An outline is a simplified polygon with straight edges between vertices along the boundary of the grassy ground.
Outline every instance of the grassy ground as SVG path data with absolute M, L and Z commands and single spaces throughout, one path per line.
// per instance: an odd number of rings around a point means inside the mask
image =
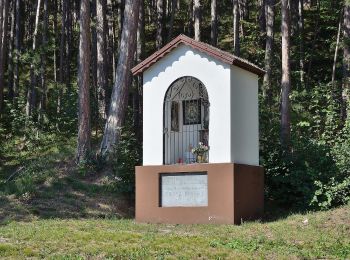
M 53 137 L 49 137 L 39 144 L 31 143 L 23 145 L 24 140 L 14 140 L 4 145 L 0 163 L 0 258 L 19 259 L 30 258 L 77 259 L 93 258 L 134 259 L 169 259 L 231 259 L 235 258 L 310 259 L 320 258 L 333 259 L 350 259 L 350 205 L 328 211 L 300 214 L 290 214 L 276 210 L 270 210 L 263 222 L 244 223 L 240 226 L 223 225 L 219 226 L 207 225 L 164 225 L 136 224 L 133 219 L 133 203 L 116 193 L 111 184 L 109 173 L 93 174 L 85 169 L 79 169 L 74 163 L 75 140 Z
M 310 259 L 350 259 L 350 206 L 328 211 L 304 215 L 293 215 L 285 219 L 268 223 L 247 223 L 240 226 L 234 226 L 224 225 L 220 226 L 206 225 L 162 225 L 136 224 L 133 220 L 101 219 L 63 219 L 39 220 L 28 222 L 20 222 L 14 221 L 0 227 L 0 258 L 25 258 L 29 257 L 67 259 L 94 258 L 113 258 L 144 259 L 153 258 L 162 259 L 166 258 L 193 259 L 231 259 L 235 258 Z

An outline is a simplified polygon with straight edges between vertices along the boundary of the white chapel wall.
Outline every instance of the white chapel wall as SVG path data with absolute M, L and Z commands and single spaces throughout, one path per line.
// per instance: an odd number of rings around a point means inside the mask
M 258 76 L 252 73 L 235 66 L 231 66 L 231 96 L 232 100 L 231 104 L 232 122 L 231 128 L 232 140 L 232 150 L 231 157 L 232 162 L 251 165 L 259 165 L 259 132 L 258 97 Z
M 185 45 L 181 45 L 175 49 L 144 72 L 144 79 L 143 130 L 144 139 L 143 142 L 143 165 L 163 165 L 163 105 L 165 94 L 169 86 L 177 79 L 186 76 L 191 76 L 196 78 L 202 82 L 208 91 L 210 106 L 209 137 L 210 154 L 209 159 L 209 163 L 231 162 L 232 158 L 231 153 L 231 124 L 230 95 L 230 66 L 192 48 Z

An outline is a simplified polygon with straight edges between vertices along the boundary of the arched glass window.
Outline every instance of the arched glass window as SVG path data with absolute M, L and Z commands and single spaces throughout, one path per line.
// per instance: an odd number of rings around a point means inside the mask
M 208 146 L 209 142 L 209 104 L 208 94 L 206 89 L 202 82 L 195 78 L 190 76 L 186 76 L 178 79 L 170 85 L 166 93 L 164 101 L 164 134 L 163 138 L 164 142 L 164 164 L 188 163 L 193 163 L 198 162 L 197 157 L 193 152 L 193 148 L 198 148 L 200 143 L 204 146 Z M 201 162 L 209 162 L 209 152 L 205 152 Z

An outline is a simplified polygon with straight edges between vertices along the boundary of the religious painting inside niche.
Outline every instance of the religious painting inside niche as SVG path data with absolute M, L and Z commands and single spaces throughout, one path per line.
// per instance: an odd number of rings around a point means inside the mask
M 174 100 L 171 104 L 171 131 L 179 132 L 179 103 L 175 101 Z
M 198 100 L 187 100 L 183 101 L 183 124 L 186 125 L 200 124 L 201 122 L 201 104 L 200 99 L 196 99 Z

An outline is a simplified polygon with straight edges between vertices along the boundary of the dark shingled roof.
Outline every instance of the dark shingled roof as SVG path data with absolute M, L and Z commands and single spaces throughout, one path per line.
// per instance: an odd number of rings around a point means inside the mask
M 143 72 L 174 49 L 181 44 L 187 45 L 195 49 L 205 53 L 228 64 L 232 65 L 231 64 L 251 72 L 259 76 L 263 76 L 265 73 L 265 71 L 254 64 L 244 59 L 238 57 L 228 52 L 223 51 L 215 47 L 205 43 L 198 41 L 194 40 L 191 38 L 181 34 L 174 39 L 159 50 L 154 53 L 143 61 L 134 67 L 131 71 L 133 75 L 136 75 Z

